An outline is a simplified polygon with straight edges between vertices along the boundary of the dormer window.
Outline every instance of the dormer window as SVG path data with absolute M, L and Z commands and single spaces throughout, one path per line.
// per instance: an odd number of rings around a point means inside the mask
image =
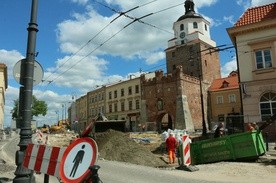
M 183 31 L 184 29 L 184 24 L 181 24 L 180 27 L 180 31 Z
M 196 29 L 198 28 L 198 26 L 197 22 L 193 22 L 193 28 Z
M 227 81 L 223 81 L 221 88 L 226 88 L 230 85 L 229 84 Z

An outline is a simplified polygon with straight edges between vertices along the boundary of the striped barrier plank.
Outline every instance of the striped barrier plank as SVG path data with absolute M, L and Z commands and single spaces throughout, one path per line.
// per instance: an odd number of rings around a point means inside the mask
M 23 164 L 24 167 L 29 169 L 32 170 L 60 178 L 59 173 L 59 169 L 61 160 L 63 155 L 66 148 L 64 147 L 57 147 L 38 144 L 29 144 L 26 150 L 24 159 Z

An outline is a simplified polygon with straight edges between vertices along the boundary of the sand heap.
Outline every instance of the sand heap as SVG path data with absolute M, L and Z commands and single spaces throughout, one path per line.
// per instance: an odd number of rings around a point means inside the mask
M 160 147 L 161 142 L 156 140 L 154 140 L 149 143 L 142 143 L 138 141 L 133 138 L 133 134 L 130 138 L 130 133 L 125 133 L 109 129 L 105 132 L 95 134 L 95 139 L 98 146 L 99 155 L 98 158 L 102 158 L 107 160 L 125 162 L 146 166 L 157 167 L 162 167 L 167 165 L 162 154 L 166 152 L 161 151 L 165 148 Z M 64 134 L 49 134 L 49 139 L 48 144 L 52 146 L 65 147 L 69 145 L 71 140 L 75 138 L 76 134 L 70 134 L 66 133 Z M 142 137 L 146 137 L 150 134 L 145 134 L 135 134 L 135 137 L 141 138 Z M 156 137 L 155 139 L 161 139 Z
M 129 138 L 129 134 L 128 133 L 124 133 L 112 130 L 108 130 L 108 131 L 101 133 L 97 133 L 96 136 L 96 141 L 98 146 L 99 152 L 99 158 L 102 158 L 108 160 L 124 162 L 141 165 L 145 166 L 158 167 L 166 166 L 166 163 L 163 161 L 161 156 L 153 153 L 152 154 L 151 149 L 134 141 L 133 139 Z

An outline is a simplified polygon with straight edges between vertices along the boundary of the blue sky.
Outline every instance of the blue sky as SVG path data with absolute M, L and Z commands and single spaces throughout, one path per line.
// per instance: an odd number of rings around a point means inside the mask
M 56 111 L 58 111 L 61 119 L 62 104 L 69 106 L 68 102 L 72 101 L 72 96 L 79 97 L 94 89 L 98 85 L 107 84 L 128 78 L 132 74 L 139 76 L 139 71 L 148 72 L 160 69 L 166 71 L 165 64 L 165 55 L 164 51 L 167 47 L 167 41 L 174 37 L 172 27 L 175 21 L 184 14 L 184 0 L 141 0 L 137 1 L 131 0 L 124 1 L 118 0 L 38 0 L 38 17 L 37 21 L 39 30 L 37 34 L 36 49 L 39 53 L 36 59 L 43 67 L 45 81 L 34 87 L 33 94 L 40 100 L 46 101 L 48 106 L 47 116 L 36 118 L 39 124 L 52 124 L 56 122 L 57 116 Z M 0 61 L 8 66 L 8 88 L 6 92 L 5 115 L 5 126 L 9 126 L 11 121 L 11 111 L 13 107 L 13 101 L 17 99 L 19 94 L 19 85 L 13 78 L 13 68 L 16 62 L 25 57 L 27 45 L 27 29 L 30 18 L 31 0 L 1 0 L 0 13 Z M 196 11 L 205 17 L 211 24 L 211 37 L 218 45 L 231 44 L 226 28 L 232 27 L 247 8 L 275 2 L 275 0 L 194 0 Z M 236 68 L 235 53 L 233 49 L 219 53 L 223 77 Z M 138 8 L 128 13 L 129 16 L 138 18 L 151 13 L 152 15 L 142 19 L 148 25 L 137 22 L 123 28 L 133 20 L 123 16 L 110 23 L 118 14 L 110 9 L 122 12 L 138 6 Z

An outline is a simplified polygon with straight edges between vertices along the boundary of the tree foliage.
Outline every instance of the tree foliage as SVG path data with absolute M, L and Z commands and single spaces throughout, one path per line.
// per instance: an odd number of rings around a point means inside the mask
M 44 101 L 39 100 L 34 96 L 32 96 L 32 116 L 36 116 L 41 115 L 45 116 L 47 113 L 48 108 L 46 102 Z M 18 111 L 19 103 L 19 99 L 15 100 L 14 101 L 14 106 L 11 112 L 12 114 L 12 118 L 15 119 L 18 117 Z

